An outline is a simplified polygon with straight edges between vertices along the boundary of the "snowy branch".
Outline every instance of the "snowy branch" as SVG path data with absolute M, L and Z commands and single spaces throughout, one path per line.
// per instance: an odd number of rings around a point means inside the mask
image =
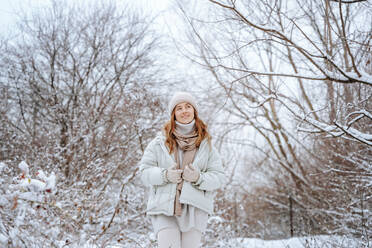
M 307 80 L 320 81 L 331 81 L 345 84 L 360 83 L 372 86 L 372 77 L 366 74 L 365 74 L 360 77 L 354 74 L 350 73 L 345 73 L 345 76 L 341 75 L 333 75 L 329 74 L 324 71 L 324 76 L 308 75 L 299 73 L 295 74 L 294 73 L 290 74 L 289 73 L 273 72 L 258 71 L 238 68 L 229 67 L 221 64 L 216 67 L 221 67 L 227 70 L 236 71 L 247 73 L 254 75 L 271 76 L 285 77 L 303 79 Z
M 302 120 L 311 125 L 317 129 L 310 129 L 299 127 L 296 129 L 299 131 L 311 133 L 315 133 L 324 132 L 329 134 L 334 137 L 342 137 L 344 134 L 358 141 L 368 145 L 372 147 L 372 134 L 362 132 L 356 129 L 351 127 L 351 124 L 355 123 L 355 122 L 365 116 L 369 118 L 371 114 L 366 111 L 357 111 L 350 114 L 349 117 L 353 114 L 363 114 L 363 117 L 358 116 L 358 117 L 353 119 L 351 123 L 348 123 L 348 126 L 344 126 L 339 123 L 335 122 L 334 121 L 334 125 L 330 125 L 313 119 L 305 116 Z
M 372 146 L 372 134 L 363 133 L 353 128 L 349 127 L 345 127 L 340 124 L 336 122 L 335 121 L 335 126 L 339 128 L 341 130 L 346 134 L 357 140 L 370 146 Z

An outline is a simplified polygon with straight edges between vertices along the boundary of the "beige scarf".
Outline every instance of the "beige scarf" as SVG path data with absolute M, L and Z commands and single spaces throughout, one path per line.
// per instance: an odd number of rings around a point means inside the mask
M 173 133 L 176 139 L 177 145 L 178 146 L 175 150 L 175 157 L 178 169 L 184 169 L 186 165 L 192 163 L 194 159 L 197 150 L 196 147 L 196 143 L 195 143 L 198 136 L 198 135 L 195 131 L 188 135 L 185 135 L 181 134 L 175 130 Z M 182 206 L 179 200 L 183 184 L 183 179 L 181 182 L 177 184 L 176 197 L 175 196 L 174 209 L 174 214 L 177 216 L 181 216 L 182 212 Z M 179 160 L 178 148 L 179 148 L 183 151 L 182 164 L 181 166 Z

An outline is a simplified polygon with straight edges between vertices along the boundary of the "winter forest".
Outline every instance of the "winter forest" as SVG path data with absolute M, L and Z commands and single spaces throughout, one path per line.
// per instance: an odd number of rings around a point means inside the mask
M 287 247 L 291 248 L 352 247 L 372 247 L 372 2 L 368 0 L 168 0 L 163 9 L 156 8 L 157 2 L 148 0 L 147 7 L 136 6 L 129 1 L 64 1 L 50 0 L 33 7 L 25 4 L 16 9 L 16 21 L 12 28 L 0 34 L 0 247 L 98 247 L 153 248 L 157 247 L 150 220 L 146 215 L 147 188 L 140 181 L 138 163 L 145 148 L 169 118 L 166 109 L 171 93 L 184 89 L 196 96 L 201 110 L 200 116 L 207 124 L 214 144 L 222 155 L 228 181 L 216 194 L 214 215 L 209 216 L 207 229 L 202 238 L 202 247 Z

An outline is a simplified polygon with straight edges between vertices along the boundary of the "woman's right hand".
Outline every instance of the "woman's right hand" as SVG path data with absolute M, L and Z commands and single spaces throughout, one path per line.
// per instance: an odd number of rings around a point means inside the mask
M 172 167 L 167 169 L 166 173 L 166 177 L 169 182 L 176 183 L 180 183 L 182 180 L 182 170 L 176 168 L 176 166 L 174 166 Z

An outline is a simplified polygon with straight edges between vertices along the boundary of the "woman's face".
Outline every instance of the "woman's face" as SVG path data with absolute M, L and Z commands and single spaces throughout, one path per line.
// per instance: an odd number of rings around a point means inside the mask
M 192 105 L 186 102 L 182 102 L 182 103 L 177 104 L 175 108 L 175 115 L 176 121 L 177 121 L 183 124 L 187 124 L 191 122 L 194 118 L 194 109 Z

